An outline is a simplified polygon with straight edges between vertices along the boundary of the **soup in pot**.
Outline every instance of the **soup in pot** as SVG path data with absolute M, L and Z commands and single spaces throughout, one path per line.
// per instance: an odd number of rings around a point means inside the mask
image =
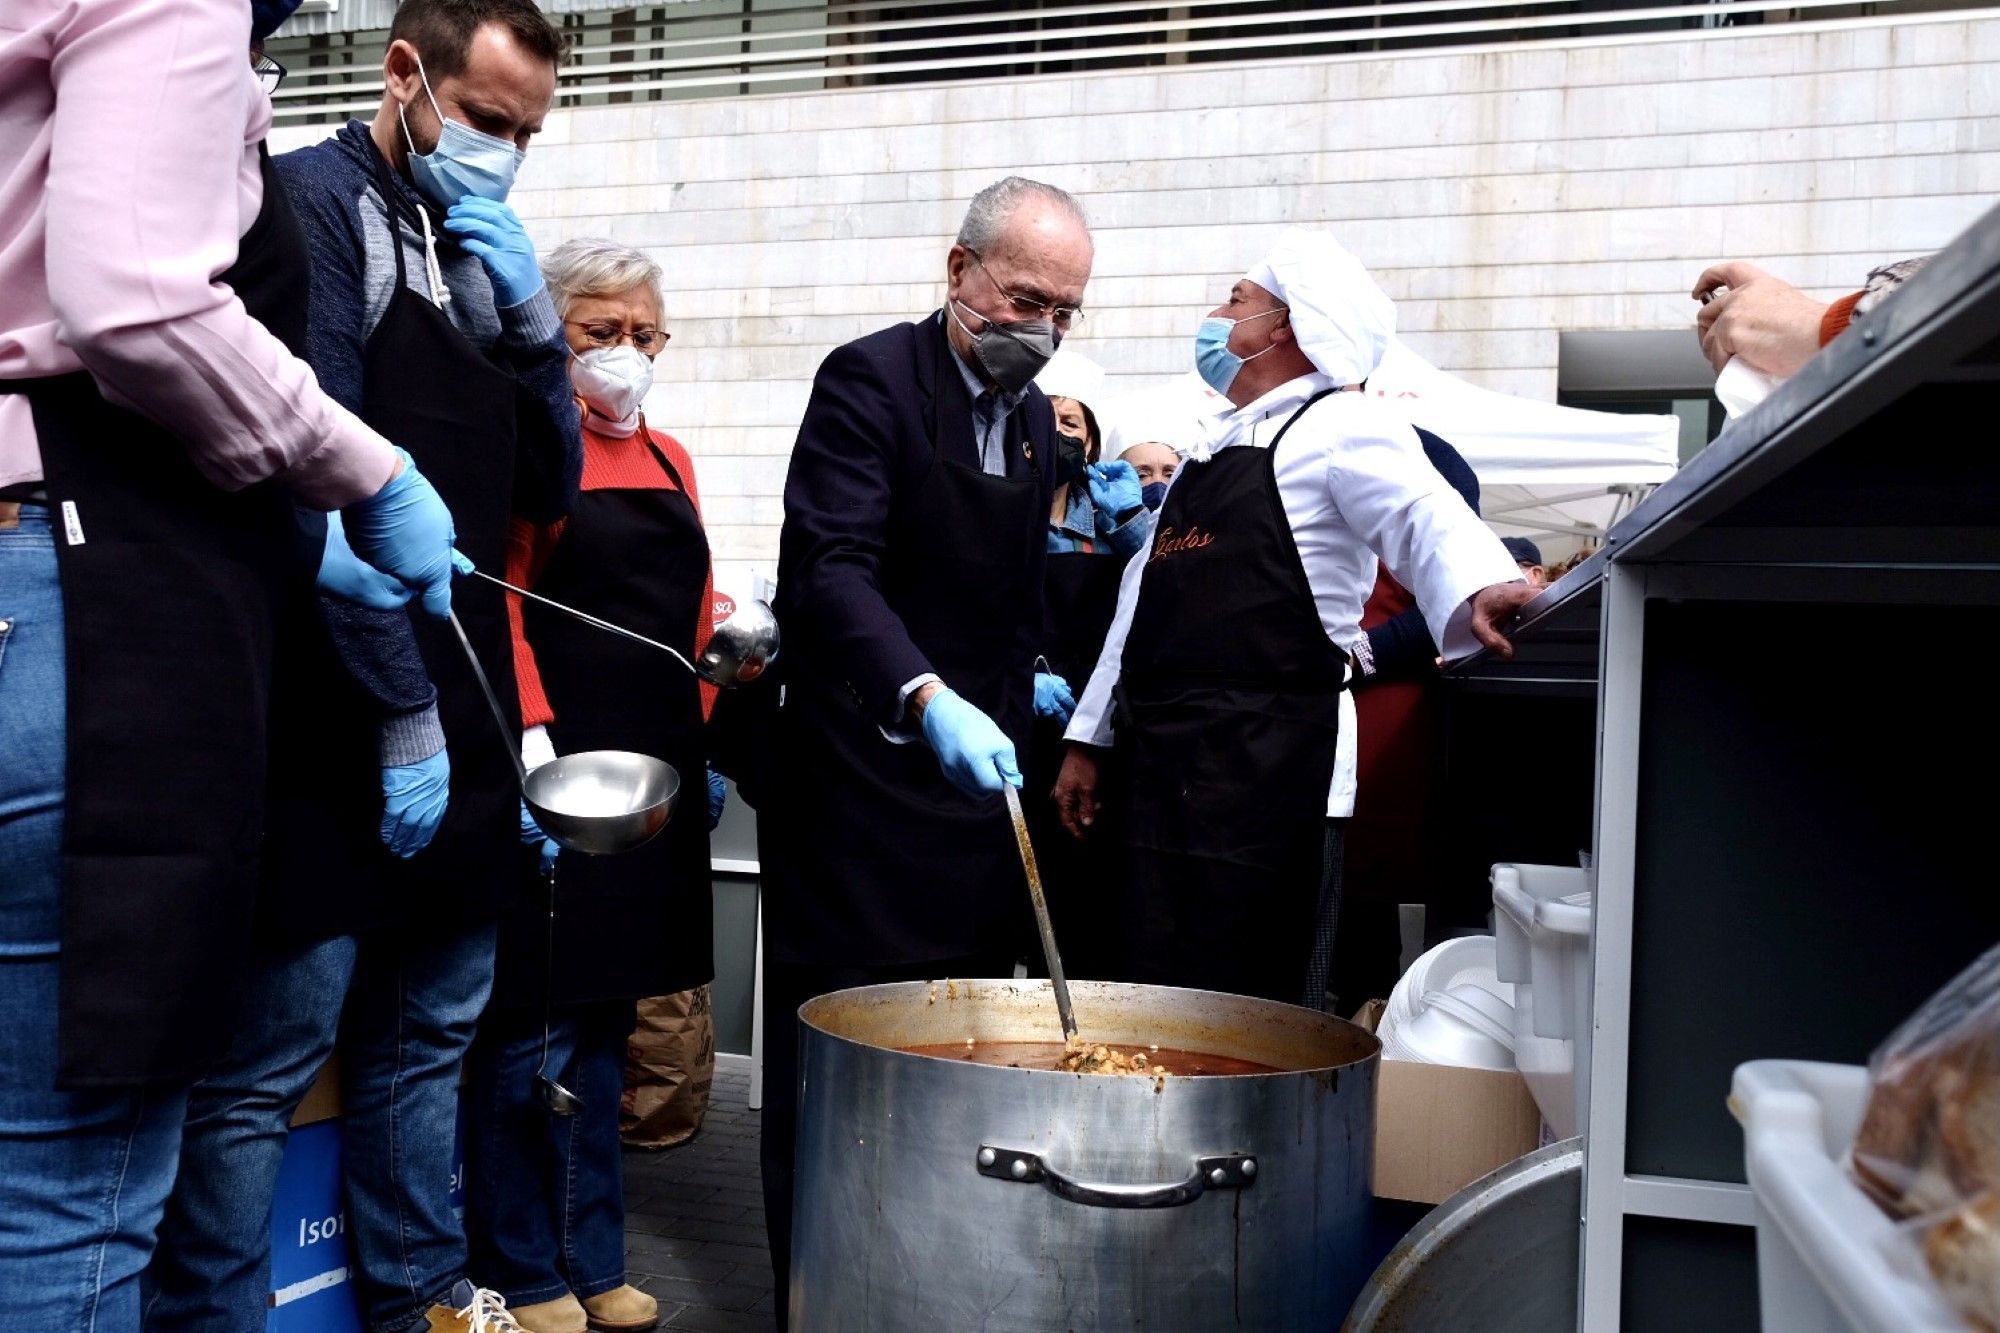
M 1086 1042 L 1004 1041 L 971 1041 L 901 1047 L 908 1053 L 996 1066 L 1062 1072 L 1182 1077 L 1261 1075 L 1282 1072 L 1275 1067 L 1220 1054 L 1159 1047 L 1114 1047 Z

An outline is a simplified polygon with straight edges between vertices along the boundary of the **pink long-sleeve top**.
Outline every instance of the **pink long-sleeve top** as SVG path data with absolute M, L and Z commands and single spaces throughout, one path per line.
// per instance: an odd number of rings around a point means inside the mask
M 237 0 L 0 0 L 0 380 L 53 376 L 87 368 L 108 400 L 140 412 L 179 436 L 204 476 L 228 490 L 277 476 L 306 504 L 331 509 L 374 494 L 396 468 L 391 445 L 321 392 L 309 368 L 248 314 L 234 292 L 218 281 L 263 203 L 257 149 L 271 122 L 270 104 L 248 64 L 249 6 Z M 0 393 L 0 486 L 41 479 L 41 464 L 29 401 Z

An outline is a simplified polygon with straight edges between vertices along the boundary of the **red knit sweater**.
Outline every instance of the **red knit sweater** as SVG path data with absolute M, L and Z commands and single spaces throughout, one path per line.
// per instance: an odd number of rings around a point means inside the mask
M 586 415 L 583 432 L 584 457 L 581 489 L 676 489 L 672 479 L 646 444 L 648 436 L 687 483 L 690 499 L 699 520 L 700 505 L 692 460 L 682 446 L 669 435 L 649 430 L 642 418 L 639 432 L 625 439 L 595 433 Z M 510 520 L 506 561 L 506 581 L 533 591 L 559 543 L 566 520 L 539 526 L 517 517 Z M 554 721 L 554 713 L 544 691 L 535 656 L 525 637 L 521 597 L 508 593 L 507 599 L 523 728 Z M 713 564 L 705 575 L 701 608 L 694 630 L 694 643 L 698 653 L 714 630 Z M 706 717 L 716 698 L 716 689 L 704 682 L 701 686 L 703 712 Z

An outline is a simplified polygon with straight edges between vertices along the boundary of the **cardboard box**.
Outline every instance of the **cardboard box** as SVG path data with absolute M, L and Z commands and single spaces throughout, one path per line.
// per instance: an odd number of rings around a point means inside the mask
M 333 1118 L 340 1115 L 338 1055 L 330 1057 L 320 1071 L 314 1083 L 302 1100 L 291 1121 L 292 1128 L 297 1129 Z
M 1374 1188 L 1376 1196 L 1436 1205 L 1476 1179 L 1541 1145 L 1541 1115 L 1519 1072 L 1470 1069 L 1383 1060 L 1378 1073 Z
M 1436 1205 L 1479 1177 L 1543 1145 L 1543 1118 L 1519 1072 L 1452 1068 L 1384 1059 L 1378 1069 L 1374 1193 L 1378 1197 Z M 1365 1003 L 1351 1021 L 1374 1033 L 1387 1003 L 1376 998 Z

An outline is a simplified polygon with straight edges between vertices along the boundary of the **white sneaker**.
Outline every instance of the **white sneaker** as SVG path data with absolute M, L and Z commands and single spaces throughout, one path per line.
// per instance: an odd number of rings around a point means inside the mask
M 497 1293 L 488 1289 L 474 1287 L 468 1280 L 460 1279 L 451 1290 L 447 1304 L 433 1306 L 427 1316 L 429 1333 L 528 1333 L 508 1310 L 505 1300 Z

